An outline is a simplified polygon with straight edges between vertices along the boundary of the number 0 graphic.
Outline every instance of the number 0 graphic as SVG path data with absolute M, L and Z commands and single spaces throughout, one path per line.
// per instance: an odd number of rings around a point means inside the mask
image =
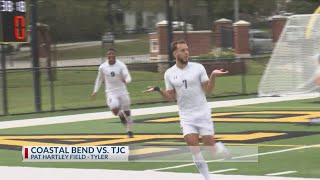
M 16 39 L 21 40 L 25 39 L 25 20 L 23 16 L 15 16 L 14 19 L 14 35 Z

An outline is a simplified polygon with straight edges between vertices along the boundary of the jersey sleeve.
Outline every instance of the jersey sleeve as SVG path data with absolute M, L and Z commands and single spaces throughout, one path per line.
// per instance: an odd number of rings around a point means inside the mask
M 165 71 L 164 78 L 165 82 L 166 90 L 173 90 L 174 88 L 174 87 L 170 80 L 168 70 L 166 73 Z
M 126 83 L 130 83 L 132 80 L 131 76 L 126 65 L 124 63 L 122 66 L 122 72 L 124 79 Z
M 207 73 L 203 65 L 200 65 L 200 79 L 201 83 L 202 83 L 209 80 Z
M 100 66 L 98 70 L 98 72 L 95 82 L 93 93 L 97 93 L 100 88 L 103 81 L 104 76 L 103 73 L 101 66 Z

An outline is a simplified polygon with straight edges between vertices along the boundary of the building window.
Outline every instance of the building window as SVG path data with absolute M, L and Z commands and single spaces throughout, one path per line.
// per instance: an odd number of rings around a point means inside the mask
M 151 39 L 150 42 L 150 50 L 152 53 L 156 53 L 159 52 L 159 48 L 158 41 L 157 39 Z

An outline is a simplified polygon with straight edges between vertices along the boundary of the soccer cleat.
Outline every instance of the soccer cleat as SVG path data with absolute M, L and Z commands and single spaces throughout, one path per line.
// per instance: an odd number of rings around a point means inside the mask
M 217 153 L 222 153 L 225 160 L 229 160 L 233 158 L 232 157 L 230 151 L 226 148 L 222 142 L 217 142 L 216 145 Z
M 222 153 L 223 153 L 224 159 L 227 160 L 231 160 L 232 158 L 232 156 L 229 150 L 225 147 L 225 148 Z
M 222 152 L 224 160 L 231 160 L 232 158 L 231 154 L 228 148 L 227 148 L 222 144 L 223 145 L 223 149 Z
M 133 138 L 134 136 L 133 137 L 133 132 L 131 131 L 129 131 L 127 132 L 128 138 Z
M 320 118 L 318 117 L 316 118 L 311 118 L 309 122 L 309 123 L 314 125 L 315 124 L 320 124 Z

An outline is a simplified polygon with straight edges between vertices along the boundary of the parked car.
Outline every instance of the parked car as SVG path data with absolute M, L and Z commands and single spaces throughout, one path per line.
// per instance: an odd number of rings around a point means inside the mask
M 253 29 L 249 31 L 249 40 L 251 52 L 253 54 L 259 54 L 268 53 L 272 52 L 273 46 L 272 38 L 271 34 L 266 31 L 254 29 Z
M 184 23 L 186 22 L 178 21 L 172 21 L 172 26 L 173 30 L 184 30 L 185 26 L 186 26 L 186 30 L 188 31 L 192 31 L 193 29 L 193 25 L 188 23 L 186 24 Z
M 113 44 L 114 42 L 115 37 L 114 36 L 112 33 L 113 32 L 106 32 L 102 37 L 102 43 L 109 43 Z
M 4 47 L 4 52 L 6 52 L 8 54 L 14 53 L 18 51 L 20 51 L 21 45 L 22 44 L 5 44 Z M 1 49 L 0 47 L 0 51 L 1 53 Z

